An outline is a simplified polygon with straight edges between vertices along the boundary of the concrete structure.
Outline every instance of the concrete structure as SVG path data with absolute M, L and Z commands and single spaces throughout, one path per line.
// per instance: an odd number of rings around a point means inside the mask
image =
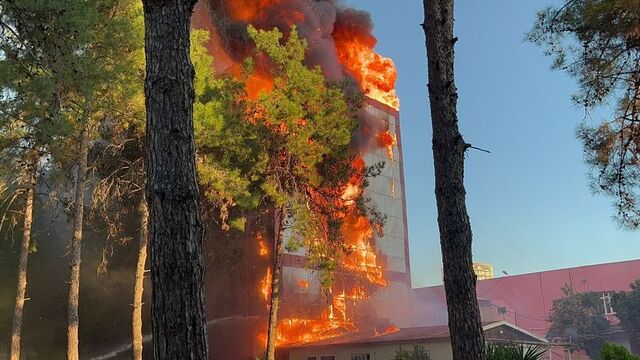
M 371 199 L 371 204 L 386 217 L 384 236 L 375 239 L 375 250 L 384 270 L 387 286 L 376 290 L 372 295 L 371 303 L 379 318 L 390 319 L 395 315 L 392 313 L 393 305 L 405 300 L 411 291 L 407 217 L 405 195 L 404 176 L 399 114 L 397 110 L 371 99 L 366 99 L 361 120 L 361 142 L 365 143 L 361 156 L 368 166 L 382 162 L 386 163 L 380 175 L 371 179 L 364 195 Z M 292 292 L 299 296 L 309 296 L 320 295 L 321 288 L 317 277 L 310 271 L 304 267 L 304 248 L 284 255 L 283 262 L 284 299 Z M 376 142 L 376 135 L 382 131 L 386 131 L 396 140 L 390 151 Z M 301 281 L 309 286 L 303 287 L 295 285 Z
M 476 274 L 478 280 L 485 280 L 492 279 L 494 276 L 494 270 L 492 265 L 487 263 L 474 263 L 473 266 L 474 273 Z
M 640 260 L 626 261 L 585 266 L 494 278 L 477 282 L 477 293 L 483 322 L 505 320 L 538 336 L 545 337 L 551 326 L 548 317 L 554 300 L 562 298 L 562 288 L 565 284 L 572 285 L 574 289 L 580 292 L 596 292 L 600 294 L 603 313 L 614 326 L 606 336 L 607 341 L 614 342 L 630 348 L 628 335 L 615 325 L 619 322 L 615 315 L 615 309 L 611 306 L 610 297 L 613 292 L 628 291 L 631 283 L 640 277 Z M 444 286 L 434 286 L 414 289 L 414 294 L 419 300 L 418 304 L 428 304 L 419 309 L 417 316 L 428 323 L 447 323 Z M 567 339 L 553 339 L 561 342 Z
M 506 320 L 522 328 L 545 337 L 550 326 L 548 315 L 554 300 L 561 298 L 562 294 L 561 289 L 566 284 L 570 284 L 578 291 L 591 291 L 600 293 L 603 298 L 603 305 L 608 297 L 612 292 L 629 290 L 629 285 L 635 280 L 640 278 L 640 260 L 634 260 L 585 266 L 494 278 L 477 282 L 477 294 L 481 302 L 490 302 L 489 306 L 496 310 L 486 312 L 486 317 L 494 316 L 484 321 Z M 444 304 L 445 296 L 443 286 L 415 288 L 414 293 L 419 297 L 432 303 L 437 299 Z M 612 321 L 616 323 L 615 309 L 603 306 L 606 316 Z
M 428 352 L 433 360 L 449 360 L 453 359 L 448 328 L 445 324 L 438 326 L 432 326 L 400 329 L 396 332 L 384 335 L 373 335 L 369 333 L 358 333 L 307 345 L 285 349 L 284 348 L 278 359 L 299 360 L 390 360 L 394 358 L 398 350 L 402 349 L 411 350 L 417 345 L 424 347 Z M 483 326 L 486 340 L 497 342 L 520 343 L 526 346 L 539 346 L 543 349 L 548 349 L 550 345 L 546 340 L 504 321 L 486 324 Z

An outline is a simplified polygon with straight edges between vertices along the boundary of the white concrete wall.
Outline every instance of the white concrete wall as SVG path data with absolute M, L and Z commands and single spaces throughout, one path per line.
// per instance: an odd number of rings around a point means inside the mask
M 371 197 L 373 206 L 387 216 L 383 237 L 376 239 L 377 250 L 386 257 L 385 269 L 389 271 L 404 273 L 408 272 L 405 259 L 409 255 L 405 253 L 405 239 L 407 235 L 405 231 L 404 194 L 404 186 L 402 182 L 400 156 L 397 143 L 393 148 L 393 157 L 389 158 L 386 148 L 373 146 L 362 156 L 368 166 L 384 161 L 385 166 L 381 175 L 371 179 L 369 187 L 365 190 L 365 196 Z M 370 105 L 366 105 L 365 110 L 380 121 L 380 129 L 388 128 L 390 134 L 398 139 L 399 126 L 398 119 Z M 373 136 L 378 136 L 374 132 Z
M 413 349 L 414 344 L 393 345 L 379 344 L 373 344 L 369 345 L 361 345 L 316 349 L 305 349 L 293 350 L 290 354 L 289 360 L 308 360 L 309 357 L 315 356 L 320 360 L 320 356 L 325 355 L 331 355 L 335 356 L 335 360 L 352 360 L 351 356 L 357 354 L 370 354 L 370 360 L 393 360 L 397 351 L 402 346 L 403 349 L 409 350 Z M 418 343 L 427 349 L 430 353 L 432 360 L 449 360 L 453 359 L 450 343 L 448 342 L 428 343 Z

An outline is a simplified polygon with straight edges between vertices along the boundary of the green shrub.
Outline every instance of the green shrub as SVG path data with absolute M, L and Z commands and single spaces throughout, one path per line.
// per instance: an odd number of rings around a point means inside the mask
M 402 348 L 396 351 L 396 354 L 393 360 L 431 360 L 429 353 L 423 346 L 415 345 L 413 351 L 409 351 Z
M 488 343 L 486 346 L 486 360 L 537 360 L 542 359 L 545 351 L 538 346 L 525 346 L 521 344 Z
M 635 356 L 630 353 L 625 347 L 615 344 L 609 343 L 605 343 L 602 350 L 600 354 L 600 360 L 640 360 L 640 356 Z

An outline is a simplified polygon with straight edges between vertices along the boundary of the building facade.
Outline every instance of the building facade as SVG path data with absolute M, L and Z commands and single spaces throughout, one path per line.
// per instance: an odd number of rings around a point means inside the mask
M 386 217 L 383 236 L 376 236 L 373 242 L 378 262 L 383 269 L 386 285 L 374 288 L 371 294 L 370 307 L 382 321 L 391 321 L 396 315 L 394 309 L 398 301 L 405 301 L 411 290 L 408 233 L 402 149 L 399 112 L 388 106 L 367 98 L 360 117 L 360 134 L 357 140 L 361 157 L 368 167 L 383 162 L 384 167 L 380 175 L 369 179 L 369 186 L 365 189 L 364 196 L 370 199 L 370 205 Z M 305 249 L 300 249 L 284 254 L 282 275 L 284 292 L 284 298 L 299 297 L 319 297 L 322 290 L 318 279 L 312 271 L 306 268 L 304 259 Z M 388 144 L 382 144 L 376 139 L 382 132 L 394 140 Z M 298 286 L 301 282 L 306 286 Z

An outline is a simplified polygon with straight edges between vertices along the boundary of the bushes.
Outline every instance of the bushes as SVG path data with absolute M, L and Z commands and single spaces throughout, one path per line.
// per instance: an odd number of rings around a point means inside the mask
M 488 343 L 486 346 L 486 360 L 537 360 L 542 359 L 545 351 L 538 346 L 525 346 L 521 344 L 518 345 L 514 344 Z
M 602 350 L 600 354 L 600 360 L 640 360 L 640 356 L 635 356 L 630 353 L 625 347 L 615 344 L 605 343 Z
M 413 351 L 410 351 L 400 348 L 396 353 L 394 360 L 431 360 L 429 353 L 425 348 L 419 345 L 415 345 Z

